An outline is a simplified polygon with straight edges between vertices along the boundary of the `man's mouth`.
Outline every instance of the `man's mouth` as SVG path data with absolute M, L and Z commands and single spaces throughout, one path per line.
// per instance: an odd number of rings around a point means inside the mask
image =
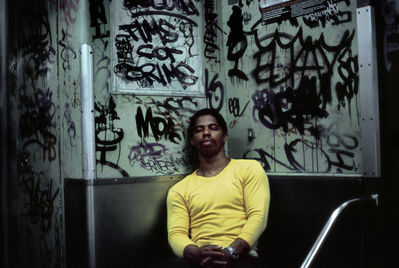
M 214 142 L 213 140 L 209 139 L 210 140 L 205 140 L 201 141 L 201 145 L 206 146 L 212 145 Z

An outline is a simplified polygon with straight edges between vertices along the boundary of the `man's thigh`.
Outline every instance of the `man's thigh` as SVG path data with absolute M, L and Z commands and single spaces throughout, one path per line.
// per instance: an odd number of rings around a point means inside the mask
M 182 258 L 170 258 L 172 259 L 167 259 L 160 262 L 153 266 L 153 268 L 194 268 L 197 266 L 194 266 L 188 261 Z
M 194 264 L 193 264 L 186 260 L 182 258 L 173 258 L 171 259 L 167 259 L 160 262 L 156 264 L 153 268 L 199 268 L 202 266 Z M 255 268 L 259 267 L 257 258 L 251 258 L 242 259 L 235 262 L 231 263 L 226 267 L 228 268 Z
M 227 267 L 229 268 L 255 268 L 259 267 L 258 264 L 258 260 L 259 259 L 250 257 L 245 259 L 239 260 L 237 262 L 233 262 L 232 264 Z

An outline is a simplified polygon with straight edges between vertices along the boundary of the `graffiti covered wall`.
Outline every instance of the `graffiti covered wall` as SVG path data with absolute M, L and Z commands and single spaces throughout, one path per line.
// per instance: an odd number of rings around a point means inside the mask
M 16 266 L 43 267 L 64 267 L 65 247 L 63 219 L 63 184 L 65 178 L 82 178 L 81 119 L 80 78 L 80 46 L 87 42 L 93 49 L 97 178 L 112 178 L 158 176 L 184 174 L 192 169 L 190 153 L 187 147 L 186 132 L 189 117 L 196 111 L 204 107 L 211 107 L 221 112 L 227 119 L 229 130 L 228 152 L 231 157 L 258 159 L 269 173 L 310 174 L 362 174 L 361 143 L 358 64 L 356 32 L 356 3 L 344 0 L 328 1 L 325 11 L 289 20 L 263 25 L 258 1 L 175 0 L 171 1 L 124 1 L 43 0 L 39 1 L 23 1 L 24 9 L 13 5 L 13 25 L 10 69 L 12 117 L 15 122 L 17 151 L 18 157 L 10 195 L 12 211 L 12 247 Z M 120 85 L 124 92 L 115 90 Z
M 10 187 L 9 196 L 11 210 L 10 217 L 10 245 L 11 258 L 13 267 L 62 267 L 64 254 L 63 233 L 63 208 L 62 181 L 60 175 L 60 137 L 58 77 L 57 30 L 56 24 L 58 17 L 56 12 L 57 4 L 52 1 L 25 1 L 17 6 L 14 2 L 10 7 L 12 14 L 10 23 L 11 31 L 10 61 L 11 65 L 10 76 L 10 90 L 11 94 L 13 126 L 16 130 L 16 144 L 17 156 L 15 168 L 11 172 L 13 179 L 9 182 Z
M 229 1 L 223 7 L 223 29 L 228 35 L 224 43 L 225 54 L 224 69 L 227 73 L 226 86 L 229 90 L 225 104 L 229 120 L 230 132 L 230 156 L 259 159 L 267 171 L 277 173 L 360 174 L 362 169 L 361 149 L 359 145 L 361 136 L 360 121 L 358 64 L 356 30 L 356 2 L 343 1 L 328 1 L 325 10 L 312 14 L 264 25 L 262 24 L 258 1 Z
M 114 90 L 118 92 L 131 92 L 137 94 L 155 95 L 160 94 L 169 96 L 174 95 L 180 95 L 196 96 L 203 95 L 203 87 L 200 77 L 202 64 L 201 43 L 199 38 L 203 28 L 202 23 L 202 5 L 193 1 L 162 1 L 137 2 L 133 1 L 114 1 L 113 6 L 112 48 L 113 84 Z
M 209 1 L 195 1 L 112 1 L 111 16 L 113 20 L 110 39 L 94 38 L 96 115 L 95 121 L 97 150 L 97 174 L 99 178 L 120 177 L 160 176 L 186 173 L 190 166 L 190 158 L 186 146 L 186 129 L 189 117 L 196 111 L 206 105 L 205 98 L 206 87 L 202 76 L 203 54 L 201 49 L 203 45 L 203 10 Z M 208 10 L 217 9 L 213 4 Z M 217 45 L 217 39 L 213 37 L 212 41 Z

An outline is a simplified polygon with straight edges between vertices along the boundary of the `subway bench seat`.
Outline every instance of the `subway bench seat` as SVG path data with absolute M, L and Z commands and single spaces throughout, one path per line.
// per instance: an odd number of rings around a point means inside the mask
M 64 191 L 65 195 L 66 251 L 67 267 L 150 267 L 163 259 L 175 258 L 167 242 L 166 221 L 166 196 L 169 188 L 184 177 L 184 175 L 171 176 L 88 180 L 71 178 L 65 179 Z M 273 176 L 269 175 L 271 198 L 268 226 L 258 242 L 261 267 L 299 267 L 303 261 L 331 212 L 343 202 L 352 198 L 361 197 L 375 191 L 378 185 L 375 179 L 357 178 Z M 372 265 L 362 266 L 365 262 L 369 264 L 375 261 L 375 250 L 371 246 L 377 238 L 368 230 L 374 228 L 373 217 L 359 217 L 356 212 L 350 212 L 337 226 L 337 232 L 329 240 L 315 263 L 316 267 L 376 267 Z

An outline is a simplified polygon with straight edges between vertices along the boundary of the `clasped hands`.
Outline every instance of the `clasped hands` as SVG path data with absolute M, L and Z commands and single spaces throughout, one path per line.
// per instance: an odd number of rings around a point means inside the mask
M 198 264 L 202 267 L 226 267 L 231 261 L 231 256 L 228 250 L 223 249 L 221 246 L 213 245 L 207 245 L 200 247 L 190 245 L 185 248 L 184 253 L 184 257 L 191 262 Z

